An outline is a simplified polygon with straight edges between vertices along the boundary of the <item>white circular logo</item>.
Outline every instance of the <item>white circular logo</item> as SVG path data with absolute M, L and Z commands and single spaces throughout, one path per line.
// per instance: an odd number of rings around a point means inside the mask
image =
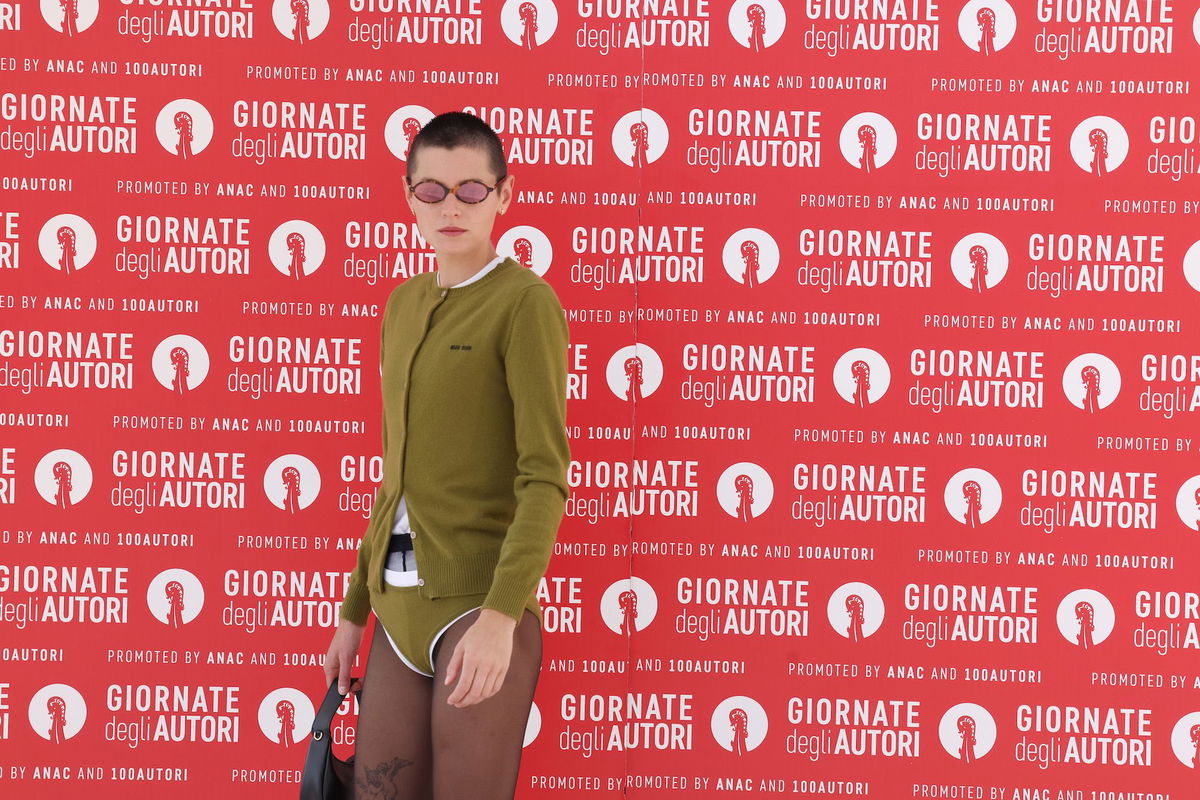
M 734 41 L 753 52 L 760 52 L 764 49 L 773 45 L 780 39 L 786 27 L 786 12 L 780 0 L 735 0 L 731 6 L 728 17 L 728 27 Z
M 320 472 L 312 461 L 302 455 L 294 454 L 286 454 L 271 461 L 264 473 L 264 490 L 270 502 L 278 508 L 294 513 L 298 510 L 306 508 L 319 496 L 321 486 L 321 477 Z
M 1194 290 L 1200 291 L 1200 241 L 1196 241 L 1190 246 L 1183 257 L 1183 270 L 1185 278 Z
M 984 707 L 971 703 L 960 703 L 947 710 L 940 720 L 938 731 L 939 740 L 946 752 L 966 763 L 970 763 L 986 755 L 994 746 L 996 738 L 996 724 L 990 713 Z
M 1176 758 L 1186 767 L 1200 770 L 1200 711 L 1193 711 L 1180 718 L 1171 729 L 1171 748 Z
M 55 743 L 61 743 L 73 737 L 81 730 L 87 715 L 87 707 L 82 695 L 74 688 L 68 684 L 55 683 L 43 687 L 36 692 L 31 699 L 28 708 L 28 720 L 33 730 L 42 738 Z
M 290 220 L 276 227 L 269 238 L 268 250 L 270 261 L 279 273 L 297 280 L 318 270 L 323 262 L 326 252 L 325 240 L 319 229 L 313 224 L 303 220 Z
M 271 18 L 276 30 L 285 37 L 299 44 L 304 44 L 322 34 L 328 25 L 330 18 L 330 8 L 327 0 L 274 0 L 271 9 Z
M 164 339 L 156 346 L 151 358 L 153 374 L 160 385 L 174 393 L 183 394 L 198 387 L 204 380 L 209 372 L 210 362 L 206 347 L 197 339 L 187 334 L 174 334 Z
M 724 749 L 737 755 L 742 755 L 758 747 L 765 738 L 768 728 L 768 718 L 762 706 L 753 698 L 739 695 L 724 699 L 715 707 L 711 719 L 711 730 L 714 740 Z
M 968 235 L 959 240 L 952 250 L 950 258 L 952 274 L 960 284 L 974 292 L 981 293 L 998 285 L 1006 274 L 1009 264 L 1007 251 L 1003 243 L 992 234 L 977 232 Z
M 158 143 L 167 152 L 183 160 L 187 160 L 206 149 L 213 138 L 214 126 L 211 115 L 202 104 L 194 100 L 181 98 L 168 102 L 159 112 L 155 121 L 155 132 Z
M 69 36 L 86 30 L 92 26 L 98 17 L 99 7 L 99 0 L 77 0 L 74 4 L 74 15 L 68 15 L 68 9 L 71 4 L 65 4 L 60 0 L 40 0 L 39 7 L 43 20 L 51 29 Z
M 739 462 L 725 469 L 718 480 L 716 490 L 719 504 L 724 511 L 739 521 L 745 522 L 764 513 L 769 506 L 773 497 L 773 483 L 767 471 L 759 465 L 749 462 Z
M 656 594 L 650 584 L 644 580 L 633 576 L 617 581 L 608 587 L 603 594 L 600 603 L 601 616 L 607 627 L 616 634 L 630 635 L 649 626 L 657 614 L 658 603 Z
M 1112 605 L 1105 595 L 1093 589 L 1077 589 L 1067 594 L 1059 604 L 1056 613 L 1056 621 L 1059 632 L 1070 643 L 1086 650 L 1108 638 L 1115 626 L 1115 613 Z
M 399 108 L 390 115 L 384 126 L 385 143 L 391 153 L 398 159 L 402 161 L 407 161 L 407 156 L 413 139 L 417 134 L 436 114 L 422 106 L 416 105 L 407 105 Z
M 851 117 L 842 127 L 839 138 L 840 151 L 848 163 L 868 173 L 887 164 L 896 152 L 898 140 L 894 125 L 885 117 L 875 112 L 864 112 Z
M 538 275 L 544 277 L 553 262 L 553 247 L 548 237 L 540 230 L 532 226 L 520 225 L 512 228 L 505 232 L 496 243 L 496 249 L 499 255 L 510 256 L 523 266 L 530 269 Z
M 1097 176 L 1101 176 L 1118 168 L 1128 155 L 1129 143 L 1128 135 L 1122 125 L 1111 117 L 1098 115 L 1087 118 L 1077 125 L 1070 138 L 1070 149 L 1074 161 L 1083 170 Z
M 1002 501 L 1002 490 L 998 480 L 987 471 L 977 468 L 966 468 L 955 473 L 947 483 L 944 492 L 944 504 L 951 517 L 969 528 L 975 528 L 990 521 L 1000 509 Z
M 986 56 L 994 54 L 1008 45 L 1014 37 L 1017 26 L 1017 18 L 1013 9 L 1006 0 L 969 0 L 961 10 L 958 19 L 958 32 L 962 40 L 969 48 Z
M 176 628 L 191 622 L 199 615 L 204 603 L 204 592 L 202 582 L 193 574 L 183 569 L 173 568 L 161 572 L 152 579 L 147 589 L 147 605 L 154 618 L 170 627 Z
M 1115 400 L 1119 393 L 1121 385 L 1121 374 L 1115 363 L 1104 355 L 1096 353 L 1086 353 L 1073 359 L 1067 366 L 1063 373 L 1062 383 L 1064 393 L 1070 402 L 1076 407 L 1092 413 L 1108 406 Z
M 857 642 L 872 635 L 881 627 L 885 614 L 885 604 L 879 592 L 868 584 L 860 582 L 850 582 L 838 587 L 831 595 L 827 605 L 827 618 L 831 626 L 839 635 L 852 641 Z
M 286 748 L 301 742 L 310 734 L 315 715 L 313 705 L 305 694 L 296 689 L 287 687 L 274 690 L 264 697 L 257 710 L 257 718 L 260 729 L 267 739 Z
M 1189 478 L 1181 485 L 1176 495 L 1176 512 L 1183 523 L 1193 530 L 1200 530 L 1200 474 Z
M 39 231 L 37 243 L 39 252 L 44 261 L 53 268 L 66 274 L 72 274 L 86 267 L 94 257 L 97 249 L 97 239 L 94 229 L 86 220 L 75 214 L 65 213 L 49 218 Z
M 663 368 L 661 359 L 653 349 L 644 343 L 639 343 L 621 348 L 615 352 L 606 365 L 606 382 L 613 394 L 619 398 L 633 402 L 652 395 L 661 384 L 663 376 Z
M 558 23 L 558 13 L 555 4 L 549 0 L 506 0 L 500 14 L 500 23 L 505 36 L 513 43 L 527 50 L 546 44 L 556 31 Z
M 524 734 L 522 748 L 526 747 L 536 739 L 540 731 L 541 725 L 541 714 L 536 702 L 532 702 L 527 720 Z
M 668 127 L 664 119 L 653 110 L 642 108 L 622 115 L 613 128 L 611 142 L 615 154 L 626 165 L 640 167 L 658 160 L 664 154 L 669 138 Z
M 779 265 L 780 257 L 779 247 L 771 235 L 759 228 L 744 228 L 732 234 L 726 241 L 722 250 L 722 263 L 727 274 L 736 281 L 751 288 L 759 285 L 774 275 Z
M 882 355 L 868 348 L 855 348 L 842 355 L 834 365 L 833 378 L 835 389 L 844 400 L 853 405 L 863 407 L 876 402 L 885 394 L 890 384 L 890 367 Z
M 38 462 L 34 471 L 34 484 L 40 496 L 48 503 L 60 508 L 67 508 L 82 501 L 89 493 L 93 480 L 93 474 L 87 459 L 77 452 L 66 448 L 60 448 L 47 453 Z

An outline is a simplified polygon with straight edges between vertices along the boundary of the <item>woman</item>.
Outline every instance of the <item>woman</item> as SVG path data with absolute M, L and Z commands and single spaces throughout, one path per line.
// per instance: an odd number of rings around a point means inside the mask
M 423 236 L 434 247 L 438 271 L 411 277 L 389 295 L 381 326 L 384 474 L 324 667 L 327 681 L 337 680 L 344 693 L 371 609 L 377 618 L 366 670 L 356 739 L 355 782 L 357 798 L 511 798 L 514 794 L 525 726 L 541 664 L 541 611 L 534 594 L 547 565 L 567 496 L 565 414 L 567 325 L 552 287 L 533 271 L 497 254 L 490 238 L 496 215 L 505 213 L 513 198 L 513 177 L 506 174 L 502 142 L 486 124 L 472 115 L 455 111 L 433 118 L 413 140 L 407 161 L 406 198 Z

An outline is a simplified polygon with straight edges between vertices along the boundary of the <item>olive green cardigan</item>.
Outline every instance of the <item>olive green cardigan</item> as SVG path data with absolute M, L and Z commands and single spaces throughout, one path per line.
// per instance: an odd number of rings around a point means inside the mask
M 566 481 L 569 450 L 565 427 L 568 330 L 563 310 L 551 285 L 509 257 L 480 279 L 463 287 L 440 288 L 434 272 L 416 275 L 394 289 L 387 300 L 381 325 L 381 388 L 383 403 L 383 476 L 340 613 L 342 618 L 364 625 L 370 611 L 371 595 L 384 592 L 383 571 L 395 509 L 402 494 L 406 497 L 420 579 L 417 591 L 425 597 L 486 593 L 484 605 L 519 620 L 546 569 L 569 492 Z

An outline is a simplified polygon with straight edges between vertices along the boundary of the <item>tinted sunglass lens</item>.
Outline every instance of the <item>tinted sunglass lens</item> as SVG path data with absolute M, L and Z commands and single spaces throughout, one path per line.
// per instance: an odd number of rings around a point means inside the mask
M 473 204 L 483 201 L 489 193 L 488 187 L 483 184 L 478 182 L 471 181 L 463 184 L 457 189 L 456 194 L 459 199 L 464 202 Z
M 446 196 L 447 192 L 445 188 L 436 183 L 425 181 L 416 185 L 413 189 L 415 196 L 420 200 L 424 202 L 431 203 L 439 202 Z

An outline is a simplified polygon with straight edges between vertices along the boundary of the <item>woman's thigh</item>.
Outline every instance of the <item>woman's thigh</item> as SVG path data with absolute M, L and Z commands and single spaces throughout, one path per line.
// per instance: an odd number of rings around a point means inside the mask
M 455 708 L 445 702 L 456 686 L 445 686 L 446 671 L 457 643 L 479 616 L 476 610 L 454 623 L 443 635 L 436 651 L 432 701 L 432 731 L 434 752 L 433 779 L 436 800 L 467 798 L 474 800 L 511 800 L 515 790 L 527 719 L 541 668 L 542 652 L 541 631 L 536 617 L 527 610 L 515 631 L 513 649 L 508 671 L 499 691 L 491 697 L 466 708 Z
M 426 800 L 431 797 L 431 757 L 430 712 L 433 679 L 416 673 L 402 662 L 393 650 L 380 624 L 376 621 L 364 677 L 356 735 L 354 772 L 356 800 Z

